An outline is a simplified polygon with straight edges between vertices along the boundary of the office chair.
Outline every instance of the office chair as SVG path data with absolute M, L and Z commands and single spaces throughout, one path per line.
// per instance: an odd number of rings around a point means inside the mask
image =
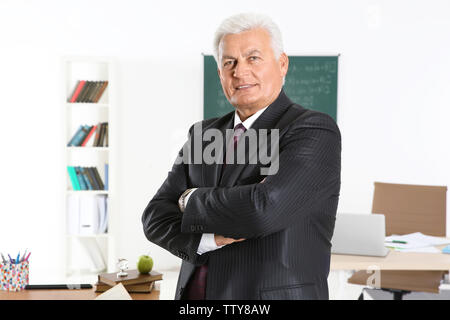
M 398 184 L 375 182 L 372 210 L 372 213 L 381 213 L 385 215 L 387 236 L 394 234 L 399 235 L 420 232 L 427 235 L 446 237 L 446 186 L 430 186 Z M 424 270 L 414 271 L 392 270 L 381 270 L 381 290 L 392 292 L 394 300 L 401 300 L 405 294 L 415 291 L 438 293 L 441 280 L 447 271 L 430 271 Z M 364 270 L 355 272 L 347 281 L 354 284 L 366 285 L 369 274 Z M 358 299 L 362 301 L 364 289 Z

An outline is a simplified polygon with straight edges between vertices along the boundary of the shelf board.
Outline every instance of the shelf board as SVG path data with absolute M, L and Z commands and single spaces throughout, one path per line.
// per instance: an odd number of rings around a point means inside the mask
M 99 151 L 109 151 L 109 147 L 89 147 L 71 146 L 66 146 L 66 149 L 69 150 L 89 150 L 94 151 L 92 150 Z
M 105 194 L 107 195 L 109 191 L 110 190 L 66 190 L 68 194 Z
M 80 102 L 78 103 L 74 103 L 66 102 L 67 107 L 68 106 L 72 106 L 76 107 L 81 106 L 95 107 L 108 108 L 109 106 L 109 104 L 107 103 L 84 103 Z

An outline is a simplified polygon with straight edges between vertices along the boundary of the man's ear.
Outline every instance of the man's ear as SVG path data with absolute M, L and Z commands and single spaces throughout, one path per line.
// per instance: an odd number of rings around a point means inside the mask
M 280 70 L 283 77 L 287 74 L 288 69 L 289 65 L 289 59 L 287 55 L 283 52 L 280 56 L 279 60 Z

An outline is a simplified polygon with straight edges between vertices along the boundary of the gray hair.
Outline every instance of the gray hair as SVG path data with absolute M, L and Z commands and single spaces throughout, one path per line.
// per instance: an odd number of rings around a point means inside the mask
M 241 14 L 233 15 L 223 21 L 215 33 L 213 45 L 213 52 L 216 62 L 219 67 L 219 47 L 223 37 L 228 34 L 236 34 L 245 31 L 257 28 L 264 28 L 270 35 L 275 58 L 278 59 L 283 52 L 283 46 L 281 33 L 278 27 L 268 16 L 260 14 L 250 13 L 243 13 Z

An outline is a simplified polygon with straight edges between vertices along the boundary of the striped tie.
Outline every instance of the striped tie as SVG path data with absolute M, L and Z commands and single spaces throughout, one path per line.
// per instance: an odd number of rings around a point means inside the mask
M 242 123 L 240 123 L 236 125 L 234 129 L 233 142 L 228 145 L 226 154 L 227 154 L 225 162 L 225 164 L 228 164 L 233 163 L 234 160 L 230 159 L 230 157 L 236 152 L 230 152 L 232 151 L 231 148 L 234 148 L 234 151 L 236 151 L 238 142 L 240 138 L 240 137 L 246 130 L 246 129 Z

